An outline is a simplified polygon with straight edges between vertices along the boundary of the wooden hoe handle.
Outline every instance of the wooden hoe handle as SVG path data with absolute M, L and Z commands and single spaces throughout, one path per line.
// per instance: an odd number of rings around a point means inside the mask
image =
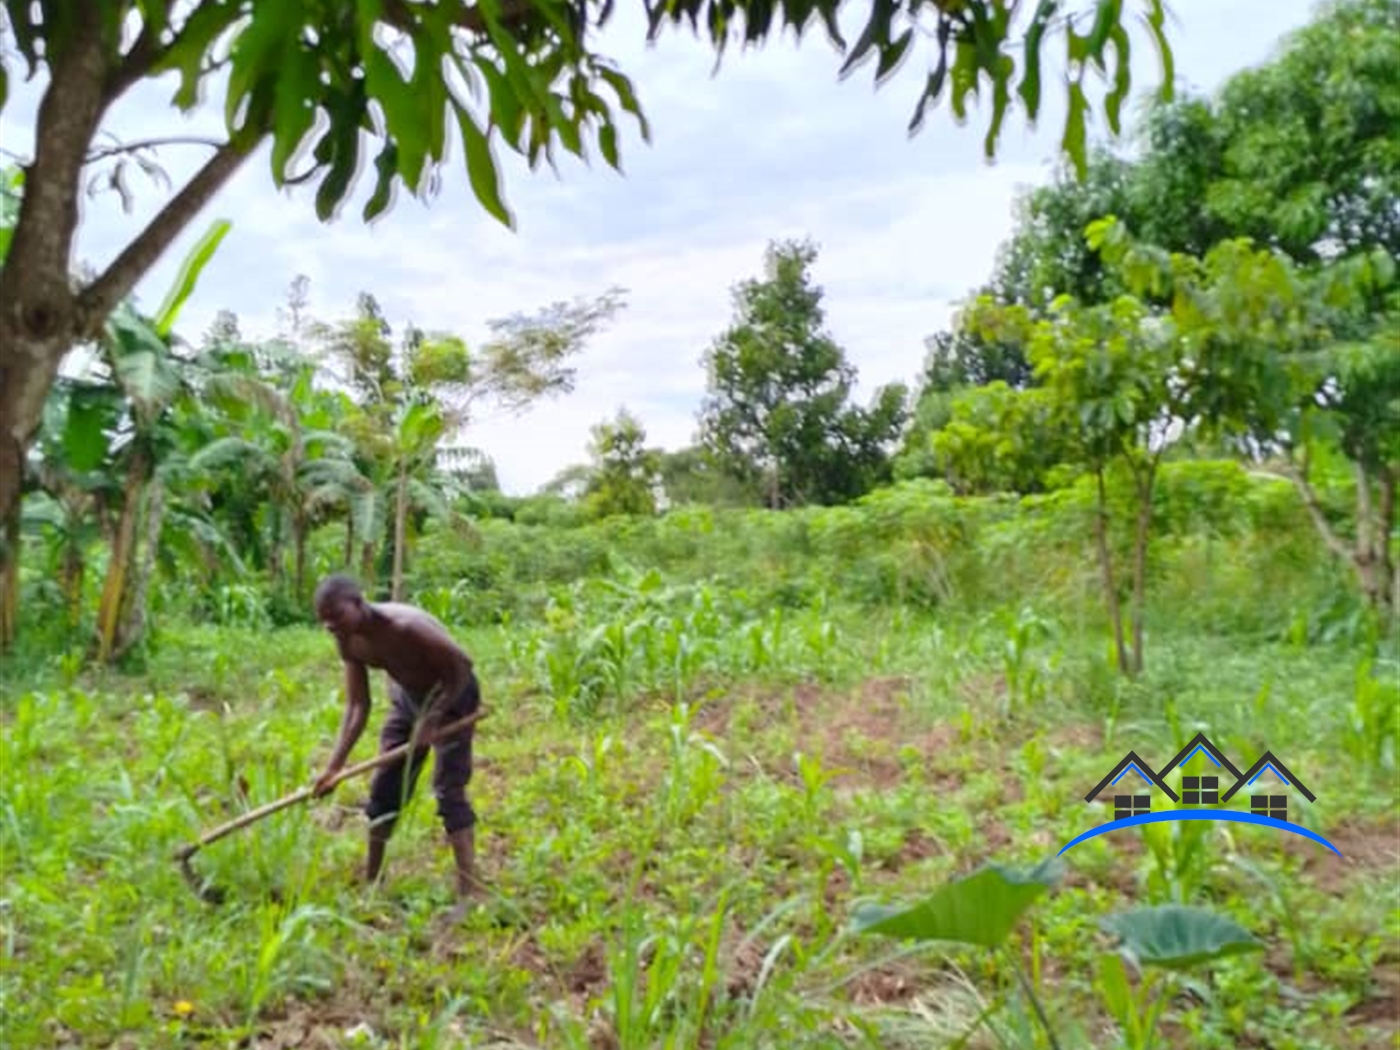
M 261 819 L 312 797 L 313 786 L 306 786 L 284 797 L 251 810 L 228 822 L 206 832 L 195 842 L 183 845 L 175 852 L 175 860 L 184 862 L 201 848 Z M 424 740 L 408 742 L 376 756 L 345 768 L 332 779 L 330 786 L 334 787 L 343 781 L 390 763 L 406 755 L 416 747 L 429 746 L 444 737 L 468 727 L 487 715 L 486 708 L 480 708 L 471 714 L 441 727 Z

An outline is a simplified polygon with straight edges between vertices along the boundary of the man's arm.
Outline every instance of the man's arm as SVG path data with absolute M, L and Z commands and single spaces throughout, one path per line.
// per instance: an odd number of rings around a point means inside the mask
M 368 673 L 365 664 L 347 657 L 344 662 L 345 671 L 346 704 L 337 742 L 324 772 L 317 780 L 313 788 L 313 797 L 319 797 L 330 791 L 330 782 L 341 770 L 363 731 L 368 719 L 370 704 Z

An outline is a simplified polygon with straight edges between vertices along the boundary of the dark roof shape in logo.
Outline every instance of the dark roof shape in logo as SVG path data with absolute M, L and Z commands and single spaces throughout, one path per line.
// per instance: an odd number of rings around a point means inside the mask
M 1316 801 L 1316 797 L 1271 751 L 1266 750 L 1253 765 L 1238 777 L 1235 784 L 1221 796 L 1220 803 L 1225 803 L 1243 787 L 1257 779 L 1268 768 L 1272 768 L 1275 774 L 1287 784 L 1295 787 L 1311 802 Z
M 1131 766 L 1141 775 L 1163 791 L 1174 802 L 1180 802 L 1179 797 L 1174 790 L 1143 761 L 1135 752 L 1130 750 L 1124 757 L 1085 798 L 1085 802 L 1092 802 L 1099 793 L 1116 780 Z
M 1158 777 L 1165 778 L 1168 773 L 1178 766 L 1185 763 L 1197 750 L 1203 750 L 1220 767 L 1226 770 L 1238 781 L 1242 775 L 1234 765 L 1202 732 L 1198 732 L 1182 749 L 1179 753 L 1158 772 Z

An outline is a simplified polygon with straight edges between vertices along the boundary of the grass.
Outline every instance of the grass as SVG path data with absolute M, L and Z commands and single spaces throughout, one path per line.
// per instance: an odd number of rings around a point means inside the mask
M 988 860 L 1030 867 L 1106 816 L 1082 797 L 1130 747 L 1158 767 L 1201 729 L 1241 765 L 1269 747 L 1313 788 L 1316 804 L 1293 795 L 1289 814 L 1338 844 L 1342 858 L 1305 839 L 1246 824 L 1160 824 L 1103 835 L 1065 853 L 1066 879 L 1016 927 L 1014 949 L 1066 1047 L 1121 1046 L 1096 960 L 1109 943 L 1098 920 L 1129 903 L 1196 903 L 1232 917 L 1266 946 L 1191 976 L 1168 1001 L 1162 1046 L 1305 1049 L 1400 1046 L 1400 841 L 1394 771 L 1396 664 L 1343 637 L 1321 645 L 1302 633 L 1242 638 L 1181 621 L 1153 630 L 1144 677 L 1120 682 L 1097 632 L 1018 602 L 984 615 L 873 613 L 824 602 L 778 612 L 716 587 L 665 588 L 655 576 L 581 585 L 537 622 L 457 631 L 477 662 L 492 715 L 479 731 L 472 797 L 481 819 L 478 847 L 491 894 L 459 927 L 445 924 L 452 873 L 425 779 L 390 848 L 386 885 L 362 889 L 364 780 L 264 820 L 197 853 L 192 864 L 229 894 L 223 907 L 203 905 L 183 882 L 171 852 L 207 828 L 310 782 L 340 723 L 340 671 L 330 639 L 316 630 L 180 626 L 164 631 L 139 673 L 97 675 L 62 657 L 27 664 L 5 684 L 0 1003 L 5 1047 L 708 1047 L 948 1047 L 999 999 L 969 1047 L 1047 1045 L 1006 958 L 955 945 L 908 946 L 853 934 L 848 919 L 859 900 L 911 901 Z M 375 715 L 352 760 L 371 754 L 385 695 L 374 679 Z

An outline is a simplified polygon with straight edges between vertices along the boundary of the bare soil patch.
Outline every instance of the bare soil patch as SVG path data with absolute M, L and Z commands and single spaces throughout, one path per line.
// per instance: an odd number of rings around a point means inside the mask
M 1282 847 L 1287 853 L 1300 859 L 1303 872 L 1320 889 L 1330 894 L 1339 894 L 1355 881 L 1387 873 L 1392 880 L 1400 876 L 1400 822 L 1370 823 L 1349 821 L 1323 831 L 1323 836 L 1340 850 L 1341 856 L 1312 841 L 1294 835 L 1282 836 Z

